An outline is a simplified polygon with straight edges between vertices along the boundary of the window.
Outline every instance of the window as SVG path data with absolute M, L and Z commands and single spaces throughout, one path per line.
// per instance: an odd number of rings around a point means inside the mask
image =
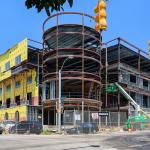
M 143 85 L 144 87 L 148 87 L 148 81 L 144 79 L 143 80 Z
M 136 99 L 136 93 L 132 92 L 131 91 L 130 95 L 135 101 Z
M 143 107 L 147 108 L 148 106 L 148 96 L 144 95 L 143 96 Z
M 136 76 L 132 75 L 130 75 L 130 82 L 135 83 L 136 83 Z
M 11 89 L 11 85 L 7 85 L 6 87 L 6 91 L 10 91 Z
M 5 120 L 8 120 L 9 116 L 8 118 L 8 113 L 6 111 L 5 116 Z
M 9 97 L 6 101 L 6 107 L 9 108 L 10 108 L 11 101 Z
M 20 105 L 20 95 L 15 97 L 15 103 L 18 105 L 16 106 Z
M 20 81 L 16 81 L 16 88 L 19 88 L 21 85 Z
M 10 68 L 10 63 L 9 60 L 6 64 L 5 62 L 5 71 L 9 70 Z
M 0 88 L 0 94 L 2 94 L 2 88 Z
M 28 76 L 30 77 L 27 77 L 27 83 L 30 84 L 32 83 L 32 76 Z
M 29 105 L 32 105 L 32 93 L 27 93 L 27 100 L 29 101 Z
M 19 112 L 17 110 L 15 113 L 15 121 L 18 122 L 19 122 Z
M 21 63 L 21 55 L 18 55 L 15 59 L 15 64 L 17 65 Z

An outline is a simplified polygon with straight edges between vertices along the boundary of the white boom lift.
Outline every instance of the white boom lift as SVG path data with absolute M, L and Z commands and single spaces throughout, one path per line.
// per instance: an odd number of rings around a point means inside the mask
M 116 82 L 115 84 L 114 82 L 115 85 L 124 96 L 125 98 L 131 102 L 131 105 L 133 105 L 135 109 L 135 111 L 137 111 L 140 115 L 140 111 L 141 112 L 146 116 L 149 118 L 150 118 L 150 115 L 144 111 L 140 108 L 140 104 L 139 106 L 132 97 L 125 91 L 123 87 Z

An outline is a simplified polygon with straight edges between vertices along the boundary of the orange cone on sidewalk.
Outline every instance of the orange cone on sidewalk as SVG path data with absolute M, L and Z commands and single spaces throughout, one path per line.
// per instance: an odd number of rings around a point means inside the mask
M 129 128 L 128 131 L 130 134 L 132 132 L 131 128 Z

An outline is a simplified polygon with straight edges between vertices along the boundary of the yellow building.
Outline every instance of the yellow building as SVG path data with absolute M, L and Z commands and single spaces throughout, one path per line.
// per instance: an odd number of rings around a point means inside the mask
M 16 121 L 29 120 L 37 120 L 39 112 L 40 96 L 40 92 L 39 94 L 40 89 L 39 87 L 40 75 L 40 59 L 41 54 L 40 50 L 35 48 L 28 45 L 29 41 L 28 39 L 24 39 L 24 40 L 14 46 L 1 55 L 0 56 L 0 122 L 4 120 L 12 120 Z

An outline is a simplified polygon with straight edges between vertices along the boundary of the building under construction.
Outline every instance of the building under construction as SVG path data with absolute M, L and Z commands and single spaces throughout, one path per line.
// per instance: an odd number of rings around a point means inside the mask
M 106 43 L 102 43 L 101 34 L 91 27 L 94 25 L 90 22 L 95 21 L 93 17 L 87 14 L 79 13 L 66 13 L 64 12 L 53 15 L 46 19 L 43 25 L 43 50 L 30 46 L 29 46 L 25 40 L 22 44 L 19 44 L 0 56 L 0 103 L 1 107 L 0 112 L 1 121 L 6 119 L 13 120 L 38 120 L 38 116 L 43 116 L 42 119 L 44 125 L 56 125 L 58 120 L 58 110 L 59 84 L 59 71 L 61 71 L 61 89 L 62 115 L 65 111 L 78 112 L 76 119 L 87 123 L 87 118 L 92 116 L 86 117 L 86 113 L 89 112 L 110 111 L 119 113 L 124 112 L 128 117 L 128 109 L 131 108 L 129 102 L 118 90 L 112 93 L 107 93 L 107 88 L 110 83 L 118 82 L 133 98 L 140 106 L 150 110 L 150 61 L 147 53 L 133 45 L 120 38 L 110 41 Z M 66 23 L 61 23 L 62 17 L 67 15 L 71 20 L 74 15 L 78 17 L 78 23 Z M 62 123 L 63 121 L 63 114 L 62 116 Z M 118 117 L 122 118 L 119 114 Z
M 103 51 L 102 54 L 103 64 L 104 68 L 103 73 L 103 84 L 107 85 L 108 84 L 117 82 L 124 87 L 124 88 L 131 96 L 141 107 L 150 109 L 150 75 L 149 77 L 150 69 L 150 61 L 148 57 L 148 53 L 147 53 L 139 48 L 121 38 L 118 38 L 113 40 L 106 43 L 106 44 L 108 48 Z M 103 90 L 103 107 L 108 110 L 111 111 L 124 111 L 128 112 L 129 107 L 130 109 L 130 104 L 128 100 L 118 91 L 114 93 L 105 93 Z M 107 59 L 106 57 L 107 54 Z
M 107 88 L 110 83 L 118 82 L 133 98 L 141 107 L 150 109 L 150 79 L 149 75 L 150 69 L 150 61 L 148 57 L 148 54 L 135 46 L 120 38 L 115 39 L 106 43 L 101 43 L 101 36 L 99 32 L 87 25 L 85 25 L 85 18 L 89 18 L 91 22 L 94 18 L 86 14 L 78 13 L 59 13 L 48 18 L 43 25 L 43 46 L 44 44 L 43 53 L 43 83 L 44 91 L 43 89 L 44 119 L 44 124 L 55 124 L 57 123 L 58 95 L 59 92 L 58 83 L 59 78 L 58 73 L 60 69 L 62 73 L 62 110 L 77 110 L 82 112 L 80 113 L 82 122 L 85 122 L 85 112 L 90 111 L 110 111 L 118 113 L 119 121 L 121 117 L 125 121 L 129 114 L 130 103 L 118 90 L 113 93 L 107 93 Z M 61 24 L 59 20 L 64 15 L 74 15 L 81 16 L 81 24 Z M 45 25 L 55 17 L 56 25 L 45 30 Z M 120 116 L 120 112 L 124 112 L 124 118 Z
M 100 36 L 99 32 L 88 26 L 84 25 L 84 18 L 94 19 L 93 17 L 86 14 L 78 13 L 60 13 L 50 17 L 44 22 L 43 29 L 43 40 L 44 44 L 43 57 L 43 90 L 44 112 L 44 123 L 55 124 L 58 116 L 56 116 L 58 108 L 58 93 L 59 95 L 58 86 L 58 73 L 61 69 L 61 77 L 62 83 L 61 87 L 62 107 L 63 110 L 76 110 L 84 112 L 85 111 L 99 111 L 101 107 L 101 82 L 100 71 L 102 68 L 100 53 Z M 63 15 L 76 15 L 80 18 L 81 24 L 59 24 L 59 18 Z M 46 30 L 44 28 L 49 21 L 54 18 L 56 19 L 56 25 Z M 83 122 L 83 115 L 81 118 Z

